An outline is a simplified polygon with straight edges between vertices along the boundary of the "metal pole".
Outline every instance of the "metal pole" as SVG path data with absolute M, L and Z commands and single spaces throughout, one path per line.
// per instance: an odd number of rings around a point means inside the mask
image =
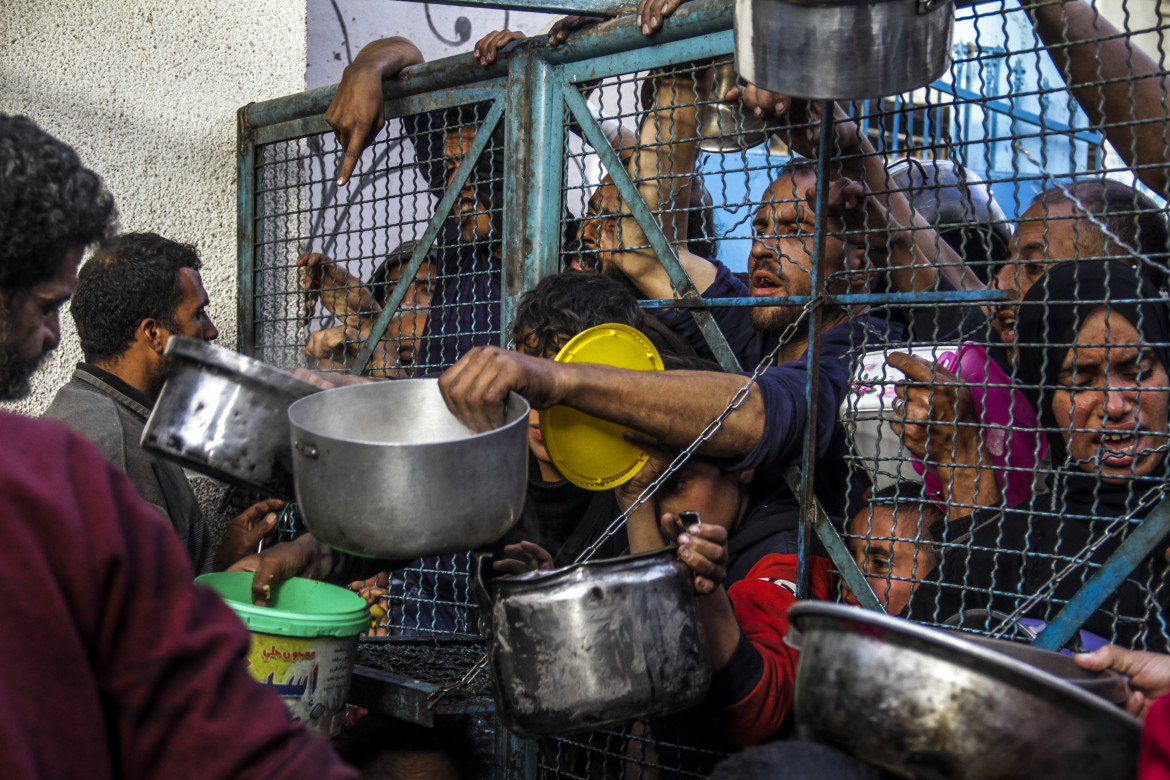
M 814 484 L 817 443 L 819 376 L 823 306 L 814 305 L 809 315 L 808 329 L 806 402 L 807 414 L 804 444 L 804 461 L 800 494 L 801 520 L 798 530 L 798 598 L 807 598 L 808 592 L 809 560 L 816 516 Z M 829 156 L 833 148 L 831 135 L 835 130 L 833 122 L 833 102 L 826 100 L 821 103 L 822 114 L 818 149 L 816 205 L 811 286 L 814 297 L 823 294 L 823 281 L 820 267 L 824 259 L 827 231 L 826 213 L 829 186 Z
M 244 354 L 255 356 L 255 259 L 254 255 L 255 239 L 255 138 L 246 120 L 247 106 L 238 110 L 237 167 L 237 280 L 238 287 L 237 306 L 237 349 Z
M 1124 540 L 1101 567 L 1074 595 L 1032 643 L 1036 646 L 1057 651 L 1078 631 L 1080 627 L 1122 583 L 1131 572 L 1151 553 L 1170 532 L 1170 497 L 1161 501 L 1140 524 Z
M 681 6 L 652 37 L 641 34 L 632 13 L 574 33 L 562 46 L 550 46 L 545 36 L 524 43 L 541 59 L 555 65 L 630 51 L 645 50 L 647 46 L 665 44 L 732 29 L 733 4 L 720 0 L 695 0 Z M 404 70 L 394 79 L 383 83 L 386 100 L 448 89 L 507 76 L 506 56 L 487 68 L 482 67 L 470 52 L 425 63 Z M 243 109 L 249 126 L 260 127 L 324 114 L 338 86 L 332 85 L 284 97 L 250 104 Z
M 564 139 L 562 94 L 556 69 L 524 49 L 509 61 L 509 76 L 505 93 L 506 149 L 509 163 L 506 167 L 504 204 L 502 334 L 504 340 L 522 292 L 533 288 L 542 277 L 560 270 L 560 252 Z

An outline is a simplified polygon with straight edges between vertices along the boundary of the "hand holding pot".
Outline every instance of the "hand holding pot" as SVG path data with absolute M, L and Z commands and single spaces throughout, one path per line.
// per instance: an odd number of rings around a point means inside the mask
M 503 574 L 514 576 L 537 570 L 550 570 L 554 568 L 552 555 L 541 546 L 529 541 L 522 541 L 518 543 L 506 545 L 503 550 L 504 554 L 509 557 L 495 560 L 492 565 L 494 570 Z
M 1111 669 L 1129 677 L 1130 696 L 1125 705 L 1127 711 L 1131 714 L 1144 719 L 1153 701 L 1170 693 L 1170 655 L 1130 650 L 1114 645 L 1106 645 L 1093 652 L 1075 654 L 1074 659 L 1080 667 L 1093 671 Z
M 254 504 L 229 522 L 222 540 L 213 560 L 214 571 L 223 571 L 236 562 L 255 551 L 261 539 L 273 529 L 277 521 L 276 513 L 284 507 L 284 501 L 277 499 L 267 499 Z
M 475 347 L 439 377 L 439 386 L 446 404 L 451 413 L 474 433 L 482 433 L 500 427 L 504 421 L 505 406 L 509 392 L 515 391 L 526 398 L 533 409 L 543 410 L 554 404 L 558 372 L 563 372 L 567 365 L 546 359 L 534 357 L 496 347 Z
M 248 556 L 229 567 L 227 571 L 245 571 L 254 573 L 251 591 L 253 603 L 258 606 L 268 606 L 275 589 L 282 583 L 296 576 L 319 580 L 329 573 L 333 566 L 333 554 L 331 549 L 322 544 L 310 534 L 305 534 L 291 542 L 281 543 L 265 549 L 261 553 Z

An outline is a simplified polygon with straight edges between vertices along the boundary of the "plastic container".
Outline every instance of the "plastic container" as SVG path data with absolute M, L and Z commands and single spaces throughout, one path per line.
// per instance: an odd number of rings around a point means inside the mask
M 623 484 L 637 474 L 650 456 L 643 449 L 626 441 L 622 436 L 630 429 L 563 405 L 555 405 L 540 414 L 541 436 L 549 456 L 560 473 L 573 484 L 589 490 L 608 490 Z M 651 371 L 663 371 L 662 359 L 652 342 L 638 330 L 620 323 L 608 323 L 586 329 L 567 342 L 554 358 L 559 363 L 592 363 L 627 369 Z
M 890 352 L 906 352 L 929 361 L 937 361 L 945 354 L 955 351 L 956 346 L 932 346 L 907 349 L 892 349 L 868 352 L 860 360 L 851 383 L 850 391 L 840 409 L 840 416 L 859 466 L 869 474 L 875 492 L 900 480 L 922 482 L 923 478 L 911 452 L 902 447 L 900 439 L 889 426 L 895 415 L 893 405 L 897 383 L 904 379 L 904 374 L 886 363 Z
M 982 428 L 983 441 L 1007 505 L 1015 507 L 1035 494 L 1036 469 L 1047 449 L 1046 439 L 1040 432 L 1036 413 L 1024 395 L 1013 387 L 1012 381 L 990 357 L 984 347 L 972 344 L 962 344 L 954 351 L 943 353 L 938 360 L 940 366 L 956 375 L 971 391 L 975 416 Z M 941 495 L 943 486 L 938 476 L 917 462 L 915 467 L 924 473 L 927 494 Z
M 252 640 L 246 661 L 250 674 L 258 681 L 273 688 L 281 695 L 294 719 L 304 721 L 307 727 L 329 737 L 336 736 L 341 728 L 359 634 L 369 625 L 370 615 L 365 600 L 356 594 L 336 586 L 300 578 L 290 579 L 279 587 L 270 607 L 255 606 L 251 601 L 252 574 L 247 572 L 207 573 L 194 581 L 218 592 L 251 632 Z
M 897 383 L 905 378 L 901 372 L 886 363 L 891 352 L 905 352 L 935 363 L 941 368 L 952 373 L 970 389 L 975 413 L 989 458 L 988 466 L 994 468 L 1008 506 L 1015 506 L 1033 494 L 1035 469 L 1046 451 L 1046 442 L 1039 432 L 1036 414 L 1021 392 L 1013 388 L 1009 378 L 980 345 L 964 344 L 955 346 L 934 346 L 876 351 L 865 354 L 854 374 L 850 392 L 840 410 L 841 418 L 856 456 L 873 481 L 875 491 L 901 480 L 924 481 L 927 495 L 942 496 L 942 483 L 933 471 L 926 468 L 902 443 L 889 424 L 899 416 L 893 408 Z

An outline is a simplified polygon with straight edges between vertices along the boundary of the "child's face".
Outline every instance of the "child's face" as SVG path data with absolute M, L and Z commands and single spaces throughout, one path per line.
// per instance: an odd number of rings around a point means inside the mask
M 888 614 L 897 615 L 903 613 L 920 581 L 935 567 L 934 553 L 918 544 L 920 513 L 912 508 L 901 507 L 896 522 L 893 507 L 875 506 L 863 510 L 849 522 L 848 532 L 851 536 L 847 543 L 853 557 Z M 859 603 L 853 592 L 843 583 L 843 595 L 846 602 L 855 605 Z
M 718 467 L 707 461 L 692 459 L 662 485 L 655 497 L 660 523 L 660 530 L 666 543 L 673 545 L 680 530 L 676 527 L 666 527 L 661 518 L 669 512 L 676 516 L 683 511 L 696 511 L 703 523 L 722 526 L 728 529 L 729 537 L 734 532 L 744 505 L 744 491 L 740 488 L 751 479 L 745 476 L 748 472 L 741 473 L 721 472 Z

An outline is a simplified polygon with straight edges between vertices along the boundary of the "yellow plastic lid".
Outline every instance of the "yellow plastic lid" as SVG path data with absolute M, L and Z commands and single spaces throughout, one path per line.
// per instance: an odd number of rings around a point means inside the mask
M 637 473 L 648 458 L 646 451 L 623 440 L 623 433 L 630 429 L 566 406 L 553 406 L 539 414 L 541 434 L 548 455 L 560 473 L 575 485 L 592 490 L 610 489 L 627 481 Z M 636 370 L 663 370 L 662 359 L 652 342 L 637 329 L 617 323 L 596 326 L 583 331 L 566 343 L 555 358 L 560 363 L 591 363 Z

